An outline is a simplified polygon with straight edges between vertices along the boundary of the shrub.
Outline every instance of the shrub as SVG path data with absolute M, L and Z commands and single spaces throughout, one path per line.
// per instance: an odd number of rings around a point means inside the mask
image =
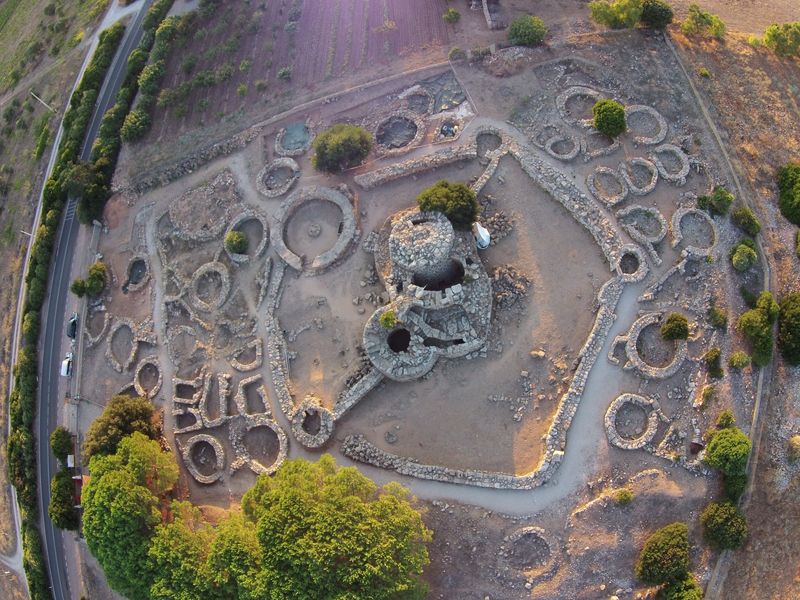
M 750 365 L 750 359 L 749 355 L 745 352 L 741 351 L 735 351 L 730 355 L 728 363 L 729 367 L 736 370 L 740 370 L 745 368 Z
M 66 463 L 67 456 L 73 453 L 73 443 L 71 434 L 64 426 L 57 426 L 51 433 L 49 440 L 51 450 L 56 458 L 62 463 Z
M 248 240 L 244 233 L 234 230 L 232 230 L 225 235 L 225 246 L 228 251 L 234 254 L 246 254 L 248 247 Z
M 751 441 L 738 427 L 732 426 L 718 431 L 709 442 L 704 459 L 705 464 L 717 469 L 727 476 L 744 474 L 751 447 Z
M 86 294 L 86 285 L 85 280 L 80 278 L 76 278 L 72 283 L 70 287 L 70 291 L 78 297 L 83 298 Z
M 784 359 L 791 365 L 800 365 L 800 293 L 793 292 L 786 295 L 783 299 L 780 305 L 780 311 L 778 325 L 778 345 Z
M 745 490 L 747 483 L 747 475 L 744 471 L 740 473 L 732 474 L 723 476 L 723 486 L 726 497 L 732 502 L 737 502 Z
M 735 417 L 731 410 L 726 409 L 721 412 L 718 416 L 716 420 L 716 425 L 717 429 L 727 429 L 735 426 L 736 424 Z
M 660 590 L 656 597 L 660 600 L 703 600 L 703 592 L 695 577 L 691 574 L 687 574 L 687 576 L 679 581 L 668 583 Z
M 732 248 L 729 257 L 734 268 L 739 272 L 746 272 L 758 262 L 758 256 L 755 249 L 755 245 L 750 239 L 741 241 Z
M 633 28 L 640 20 L 643 12 L 642 0 L 595 0 L 589 3 L 589 7 L 591 19 L 597 23 L 613 29 Z
M 291 67 L 285 66 L 280 69 L 277 74 L 278 78 L 282 80 L 287 81 L 291 79 L 292 72 Z
M 654 29 L 664 29 L 672 22 L 674 15 L 673 11 L 670 5 L 663 0 L 643 0 L 642 5 L 642 10 L 640 19 L 640 23 L 646 27 Z
M 462 60 L 466 57 L 466 53 L 462 49 L 458 47 L 454 47 L 450 49 L 448 55 L 448 59 L 452 61 Z
M 129 112 L 125 118 L 120 133 L 121 139 L 127 142 L 132 142 L 141 139 L 150 127 L 151 121 L 149 113 L 141 108 L 137 108 Z
M 454 24 L 458 22 L 461 16 L 459 11 L 451 7 L 444 12 L 442 16 L 443 20 L 449 24 Z
M 611 138 L 615 138 L 625 132 L 627 127 L 626 124 L 624 107 L 619 103 L 613 100 L 607 99 L 597 101 L 593 107 L 593 126 L 600 132 Z
M 266 90 L 267 86 L 267 82 L 264 80 L 257 80 L 254 82 L 254 86 L 257 91 L 262 91 Z
M 698 70 L 698 75 L 704 78 L 710 78 L 711 74 L 709 70 L 705 67 L 700 67 Z
M 397 325 L 398 321 L 395 311 L 391 310 L 388 310 L 380 315 L 379 320 L 381 326 L 387 329 L 393 329 Z
M 800 457 L 800 435 L 793 435 L 789 440 L 787 446 L 787 458 L 790 463 L 795 463 Z
M 763 44 L 778 55 L 784 57 L 800 56 L 800 20 L 798 22 L 768 25 L 764 33 Z
M 613 496 L 614 501 L 619 505 L 623 506 L 627 506 L 633 501 L 634 497 L 632 491 L 628 488 L 621 488 L 616 490 Z
M 734 196 L 722 186 L 716 186 L 710 195 L 703 195 L 698 197 L 697 202 L 699 208 L 708 212 L 713 215 L 723 215 L 727 214 L 734 200 Z
M 760 232 L 761 228 L 760 223 L 752 211 L 747 207 L 739 207 L 732 212 L 732 219 L 735 225 L 742 231 L 750 236 L 755 237 Z
M 420 211 L 431 211 L 443 213 L 450 221 L 455 229 L 459 230 L 468 231 L 477 219 L 479 212 L 479 207 L 475 193 L 463 183 L 456 183 L 442 180 L 422 191 L 416 198 Z
M 793 224 L 800 226 L 800 163 L 789 163 L 778 170 L 779 204 L 779 208 L 783 216 Z
M 514 45 L 533 46 L 540 44 L 544 39 L 548 31 L 542 19 L 538 17 L 529 15 L 517 17 L 513 20 L 509 26 L 508 37 L 509 42 Z
M 777 319 L 780 309 L 770 293 L 765 291 L 760 294 L 757 298 L 755 307 L 742 314 L 737 321 L 737 329 L 747 337 L 753 347 L 752 358 L 752 363 L 757 366 L 765 366 L 771 360 L 773 343 L 772 334 L 772 325 Z
M 246 96 L 248 91 L 248 87 L 246 83 L 242 83 L 237 86 L 237 88 L 236 92 L 238 96 L 242 97 Z
M 675 340 L 687 339 L 689 335 L 689 323 L 687 317 L 679 313 L 674 312 L 669 314 L 665 321 L 661 327 L 660 332 L 663 339 L 668 341 Z
M 115 453 L 121 440 L 135 432 L 140 432 L 152 439 L 156 439 L 157 429 L 152 423 L 153 413 L 153 407 L 150 401 L 146 398 L 117 395 L 111 398 L 101 415 L 92 423 L 87 431 L 83 446 L 83 460 L 88 463 L 93 455 L 109 455 Z
M 688 528 L 685 523 L 675 522 L 655 531 L 647 540 L 638 558 L 635 570 L 637 578 L 646 584 L 655 585 L 679 581 L 685 578 L 688 573 L 689 560 Z
M 795 238 L 795 253 L 799 260 L 800 258 L 800 231 L 799 229 L 796 233 Z
M 709 309 L 707 314 L 708 322 L 714 327 L 720 329 L 726 329 L 727 325 L 727 313 L 724 309 L 720 308 L 713 304 Z
M 249 71 L 251 67 L 251 61 L 247 59 L 244 59 L 240 62 L 239 67 L 239 71 L 244 73 Z
M 80 522 L 78 511 L 75 507 L 75 487 L 69 471 L 63 469 L 55 474 L 50 483 L 51 489 L 50 502 L 48 508 L 48 515 L 55 525 L 61 529 L 72 530 L 77 530 Z
M 373 142 L 372 136 L 366 129 L 352 125 L 342 124 L 336 124 L 319 134 L 315 139 L 312 146 L 314 151 L 312 162 L 313 166 L 318 170 L 334 173 L 361 164 L 371 150 Z
M 715 396 L 716 390 L 714 385 L 705 385 L 702 390 L 701 395 L 701 401 L 703 406 L 707 404 L 713 400 Z
M 715 379 L 719 379 L 723 377 L 724 373 L 721 364 L 721 350 L 717 347 L 713 347 L 705 353 L 703 358 L 710 376 Z
M 38 342 L 40 327 L 40 319 L 38 311 L 32 310 L 25 313 L 22 324 L 22 331 L 26 344 L 34 345 Z
M 735 505 L 729 502 L 718 503 L 713 501 L 705 508 L 700 517 L 700 521 L 703 528 L 703 536 L 707 543 L 718 549 L 737 549 L 743 544 L 747 536 L 747 523 L 745 517 Z
M 698 35 L 704 37 L 712 37 L 718 39 L 724 38 L 726 31 L 726 27 L 723 21 L 719 17 L 701 9 L 696 3 L 689 6 L 687 18 L 682 22 L 681 27 L 682 32 L 687 35 Z

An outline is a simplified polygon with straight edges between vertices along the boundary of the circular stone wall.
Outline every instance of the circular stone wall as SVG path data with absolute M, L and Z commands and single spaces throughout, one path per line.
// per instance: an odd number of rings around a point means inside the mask
M 442 265 L 447 265 L 449 256 L 453 246 L 455 235 L 451 222 L 441 213 L 413 211 L 405 215 L 394 223 L 389 237 L 389 254 L 395 264 L 413 273 L 435 276 Z
M 425 133 L 425 123 L 419 115 L 410 111 L 402 110 L 393 113 L 381 121 L 374 130 L 374 135 L 376 142 L 375 148 L 378 153 L 385 156 L 390 156 L 404 153 L 420 143 Z
M 318 399 L 312 396 L 307 396 L 297 407 L 291 416 L 291 428 L 295 439 L 307 448 L 318 448 L 325 444 L 332 435 L 335 423 L 332 413 L 321 405 Z
M 677 373 L 688 355 L 687 340 L 676 340 L 675 353 L 671 362 L 664 366 L 654 366 L 645 362 L 639 353 L 638 346 L 639 338 L 646 327 L 660 324 L 662 319 L 662 313 L 649 313 L 635 321 L 628 333 L 625 347 L 628 360 L 631 367 L 637 370 L 642 377 L 652 379 L 665 379 Z
M 414 325 L 410 323 L 400 323 L 392 329 L 387 329 L 380 324 L 380 317 L 385 311 L 394 309 L 392 304 L 377 309 L 367 322 L 363 335 L 362 342 L 366 355 L 377 370 L 390 379 L 397 381 L 408 381 L 417 379 L 430 371 L 436 363 L 437 355 L 433 348 L 425 345 L 423 337 L 416 334 Z
M 356 215 L 350 197 L 341 191 L 322 187 L 310 187 L 296 191 L 283 201 L 273 217 L 273 244 L 277 253 L 290 267 L 308 274 L 318 273 L 333 264 L 345 254 L 353 241 L 356 231 Z M 309 257 L 300 255 L 291 248 L 287 242 L 287 233 L 289 222 L 301 207 L 314 202 L 325 202 L 334 204 L 341 212 L 341 220 L 337 228 L 336 239 L 332 247 L 314 256 Z M 310 222 L 298 235 L 303 234 L 310 240 L 315 240 L 323 233 L 313 225 L 324 226 L 320 223 Z
M 224 242 L 225 252 L 232 261 L 236 263 L 243 263 L 248 262 L 251 256 L 258 257 L 262 255 L 266 248 L 270 238 L 269 224 L 268 220 L 262 215 L 252 210 L 248 210 L 236 216 L 227 228 L 225 235 L 235 230 L 244 233 L 248 240 L 248 252 L 245 254 L 239 254 L 230 252 Z M 260 227 L 260 236 L 255 232 L 250 232 L 251 226 L 256 224 Z M 251 237 L 258 237 L 254 250 Z
M 217 439 L 207 434 L 199 434 L 190 438 L 182 448 L 182 456 L 187 468 L 194 479 L 203 484 L 211 484 L 222 478 L 225 462 L 225 455 L 223 447 Z
M 157 395 L 161 388 L 163 380 L 163 376 L 158 361 L 158 356 L 152 355 L 141 360 L 137 366 L 134 376 L 134 386 L 138 395 L 152 399 Z
M 312 139 L 311 132 L 308 126 L 305 122 L 293 122 L 280 130 L 275 139 L 275 150 L 278 155 L 283 156 L 297 156 L 303 153 L 310 147 Z
M 258 191 L 265 196 L 269 198 L 274 198 L 285 194 L 294 184 L 300 176 L 300 167 L 293 158 L 283 157 L 275 160 L 267 164 L 258 174 L 256 180 L 256 186 Z
M 215 261 L 203 264 L 193 275 L 189 288 L 190 298 L 194 306 L 206 312 L 210 312 L 219 308 L 225 303 L 231 286 L 229 273 L 227 267 L 222 263 Z
M 715 224 L 712 218 L 704 211 L 691 207 L 682 207 L 675 211 L 671 219 L 671 226 L 673 239 L 672 246 L 674 247 L 683 242 L 684 246 L 683 254 L 692 258 L 699 258 L 710 256 L 718 238 Z
M 653 441 L 657 432 L 659 421 L 663 417 L 658 403 L 653 399 L 629 393 L 620 395 L 610 405 L 605 415 L 604 422 L 608 439 L 611 444 L 622 449 L 631 450 L 640 449 Z M 647 413 L 645 428 L 634 437 L 621 436 L 617 425 L 618 414 L 628 406 L 641 408 Z
M 617 273 L 624 282 L 632 283 L 642 281 L 646 276 L 649 271 L 644 254 L 638 245 L 626 244 L 621 248 L 615 265 Z

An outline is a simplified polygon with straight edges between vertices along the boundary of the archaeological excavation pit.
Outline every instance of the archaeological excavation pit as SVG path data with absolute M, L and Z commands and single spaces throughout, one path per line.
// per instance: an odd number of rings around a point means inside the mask
M 267 164 L 258 174 L 256 180 L 256 186 L 259 192 L 269 198 L 274 198 L 287 193 L 298 179 L 300 175 L 300 168 L 296 161 L 291 158 L 285 157 L 281 157 Z
M 502 140 L 500 136 L 494 133 L 488 132 L 484 132 L 477 135 L 476 139 L 477 151 L 478 157 L 482 158 L 486 156 L 488 152 L 498 149 L 502 145 Z
M 393 331 L 388 335 L 387 340 L 388 345 L 392 352 L 398 353 L 407 351 L 410 345 L 411 338 L 411 334 L 409 330 L 404 328 L 400 328 Z
M 127 293 L 140 289 L 146 282 L 149 275 L 148 263 L 146 258 L 142 256 L 136 256 L 128 264 L 126 281 L 123 283 L 122 288 L 123 293 Z
M 341 209 L 333 203 L 322 199 L 316 199 L 305 203 L 297 209 L 285 225 L 284 238 L 289 249 L 298 256 L 313 258 L 322 254 L 334 246 L 339 236 L 343 217 Z
M 207 434 L 197 434 L 192 437 L 183 445 L 182 454 L 185 463 L 191 475 L 199 482 L 203 484 L 212 484 L 222 477 L 225 464 L 225 455 L 223 447 L 215 437 Z
M 375 137 L 378 144 L 387 149 L 395 149 L 402 148 L 409 145 L 415 138 L 418 132 L 418 125 L 411 119 L 405 116 L 392 116 L 380 123 L 376 131 Z
M 512 567 L 519 569 L 532 569 L 544 567 L 551 560 L 551 551 L 548 543 L 538 528 L 528 527 L 514 533 L 507 540 L 508 549 L 506 556 L 509 563 Z
M 615 426 L 617 431 L 622 438 L 629 440 L 637 439 L 642 436 L 647 426 L 647 413 L 643 407 L 629 402 L 624 404 L 617 410 L 615 418 Z
M 325 444 L 333 433 L 334 421 L 332 413 L 320 405 L 318 399 L 308 395 L 297 407 L 291 417 L 291 425 L 294 436 L 302 445 L 308 448 L 318 448 Z
M 280 441 L 278 435 L 272 428 L 265 427 L 254 427 L 245 432 L 244 437 L 244 445 L 251 459 L 256 461 L 266 467 L 275 463 L 279 455 L 280 449 Z
M 311 145 L 311 133 L 305 122 L 299 121 L 287 124 L 278 134 L 276 138 L 275 147 L 277 154 L 284 156 L 295 156 L 303 153 Z
M 231 286 L 230 277 L 227 267 L 219 262 L 210 262 L 204 264 L 193 274 L 190 286 L 190 296 L 193 305 L 201 310 L 208 312 L 218 309 L 226 302 Z

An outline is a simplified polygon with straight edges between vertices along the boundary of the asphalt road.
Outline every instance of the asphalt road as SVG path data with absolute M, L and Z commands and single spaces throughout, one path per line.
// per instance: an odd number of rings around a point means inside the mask
M 39 470 L 38 483 L 44 549 L 53 598 L 57 600 L 67 600 L 77 598 L 77 594 L 70 595 L 62 535 L 62 531 L 54 526 L 47 513 L 50 497 L 50 480 L 59 468 L 49 448 L 49 434 L 57 425 L 58 406 L 62 401 L 63 386 L 59 389 L 61 381 L 60 368 L 64 355 L 61 350 L 67 339 L 65 335 L 66 309 L 68 301 L 71 265 L 78 236 L 79 224 L 75 214 L 76 200 L 70 197 L 56 244 L 55 261 L 51 271 L 52 276 L 42 336 L 37 448 Z M 124 78 L 128 56 L 142 37 L 142 21 L 153 0 L 145 0 L 133 22 L 129 25 L 100 92 L 98 101 L 81 154 L 81 159 L 88 160 L 104 114 L 114 103 L 116 94 Z

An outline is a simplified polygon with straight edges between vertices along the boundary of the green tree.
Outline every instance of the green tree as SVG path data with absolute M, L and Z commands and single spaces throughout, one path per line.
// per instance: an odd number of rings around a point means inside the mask
M 665 585 L 659 592 L 657 596 L 658 600 L 703 600 L 703 592 L 695 577 L 691 574 L 687 574 L 685 578 Z
M 665 29 L 672 21 L 674 17 L 674 13 L 670 5 L 663 0 L 642 0 L 642 10 L 640 19 L 640 23 L 646 27 L 654 29 Z
M 449 24 L 453 24 L 457 23 L 460 19 L 461 15 L 459 11 L 451 7 L 449 7 L 442 15 L 443 20 Z
M 750 358 L 748 354 L 742 351 L 734 351 L 730 356 L 728 362 L 729 365 L 732 369 L 739 370 L 743 369 L 750 365 Z
M 752 358 L 752 363 L 757 366 L 765 366 L 771 360 L 773 344 L 772 326 L 781 310 L 770 293 L 765 291 L 758 296 L 755 307 L 742 314 L 737 321 L 737 329 L 747 337 L 753 347 Z
M 317 136 L 312 145 L 314 152 L 312 159 L 313 166 L 319 170 L 334 173 L 360 164 L 370 152 L 373 142 L 371 134 L 363 128 L 352 125 L 342 124 L 335 124 Z
M 150 127 L 151 121 L 149 113 L 145 110 L 141 108 L 136 108 L 128 113 L 125 118 L 122 126 L 120 130 L 120 135 L 122 140 L 128 142 L 133 142 L 141 139 Z
M 744 543 L 748 531 L 746 519 L 739 509 L 730 502 L 717 503 L 713 501 L 705 508 L 700 517 L 704 539 L 712 546 L 718 549 L 737 549 Z
M 158 431 L 153 423 L 153 407 L 150 401 L 146 398 L 118 395 L 111 398 L 101 415 L 92 423 L 87 431 L 83 446 L 83 456 L 87 462 L 96 454 L 109 455 L 115 453 L 120 442 L 124 437 L 136 432 L 140 432 L 150 438 L 155 439 Z
M 736 426 L 721 429 L 715 433 L 707 446 L 704 461 L 708 465 L 719 470 L 726 476 L 744 473 L 751 448 L 750 439 Z
M 786 295 L 783 299 L 780 305 L 780 311 L 778 325 L 778 344 L 782 355 L 787 362 L 792 365 L 800 365 L 800 293 L 793 292 Z
M 240 513 L 232 513 L 218 525 L 204 568 L 206 575 L 222 598 L 258 598 L 259 574 L 261 570 L 261 550 L 255 526 Z
M 538 17 L 529 15 L 515 18 L 510 24 L 508 32 L 508 39 L 511 44 L 515 45 L 534 46 L 540 44 L 544 39 L 548 31 L 542 19 Z
M 789 163 L 778 171 L 779 203 L 779 208 L 783 216 L 793 224 L 800 226 L 800 163 Z
M 248 240 L 244 233 L 240 231 L 232 230 L 225 235 L 225 246 L 230 253 L 237 254 L 245 254 L 248 249 Z
M 593 107 L 593 125 L 596 130 L 611 138 L 615 138 L 625 132 L 627 128 L 624 108 L 620 103 L 606 98 L 595 103 Z
M 669 314 L 659 330 L 663 339 L 668 341 L 675 340 L 684 340 L 688 338 L 689 334 L 689 323 L 687 317 L 679 313 L 674 312 Z
M 761 225 L 753 212 L 747 207 L 743 207 L 736 208 L 732 213 L 732 219 L 735 225 L 742 231 L 753 237 L 754 237 L 761 231 Z
M 39 311 L 32 310 L 25 313 L 22 324 L 22 331 L 26 344 L 34 345 L 38 342 L 40 327 L 40 322 Z
M 758 256 L 755 250 L 754 245 L 751 240 L 744 240 L 732 248 L 730 255 L 730 259 L 733 266 L 738 272 L 746 272 L 758 262 Z
M 710 195 L 702 195 L 698 197 L 697 202 L 699 208 L 707 211 L 712 215 L 723 215 L 727 214 L 734 200 L 733 194 L 721 186 L 715 186 Z
M 635 27 L 640 20 L 643 12 L 642 0 L 593 0 L 589 5 L 591 19 L 597 23 L 613 29 L 622 29 Z
M 319 598 L 354 598 L 372 600 L 408 598 L 422 599 L 426 591 L 420 576 L 429 559 L 425 543 L 430 540 L 430 533 L 409 502 L 408 492 L 397 483 L 389 483 L 380 490 L 354 468 L 337 468 L 332 457 L 325 455 L 316 464 L 303 461 L 287 461 L 274 477 L 260 476 L 255 485 L 241 499 L 245 515 L 257 524 L 257 532 L 262 551 L 262 584 L 274 598 L 291 598 L 299 600 L 313 600 Z
M 70 530 L 77 530 L 79 526 L 80 520 L 78 512 L 75 506 L 75 487 L 70 473 L 65 469 L 60 469 L 52 479 L 50 485 L 50 490 L 51 494 L 48 509 L 48 515 L 55 525 L 61 529 Z
M 426 212 L 441 212 L 449 219 L 455 229 L 466 231 L 470 230 L 473 223 L 478 219 L 479 207 L 475 193 L 463 183 L 455 183 L 444 180 L 440 181 L 422 191 L 417 197 L 417 203 L 420 210 Z
M 688 526 L 684 523 L 676 522 L 656 530 L 646 541 L 636 564 L 636 575 L 639 580 L 650 585 L 659 585 L 683 580 L 688 574 L 689 562 Z
M 696 4 L 690 4 L 687 17 L 681 24 L 681 29 L 684 34 L 691 35 L 696 35 L 704 37 L 712 37 L 718 39 L 724 38 L 726 31 L 726 27 L 724 23 L 718 16 L 703 10 Z
M 73 452 L 73 443 L 71 434 L 64 426 L 57 426 L 51 433 L 49 440 L 51 450 L 56 458 L 62 463 L 66 463 L 67 456 Z
M 800 21 L 796 22 L 770 25 L 766 28 L 763 39 L 763 44 L 781 57 L 785 57 L 800 56 Z

